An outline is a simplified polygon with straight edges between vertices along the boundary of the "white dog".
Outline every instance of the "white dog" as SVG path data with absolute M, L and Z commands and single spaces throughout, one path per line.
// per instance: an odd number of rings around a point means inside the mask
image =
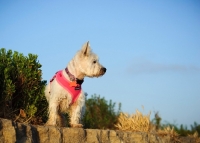
M 49 105 L 49 118 L 46 124 L 48 125 L 65 126 L 65 122 L 64 118 L 62 114 L 63 113 L 69 112 L 70 118 L 70 126 L 73 127 L 82 127 L 81 120 L 83 116 L 85 108 L 85 97 L 84 93 L 81 89 L 81 85 L 83 82 L 85 76 L 90 77 L 97 77 L 102 76 L 106 72 L 106 68 L 103 67 L 99 62 L 97 55 L 92 52 L 88 42 L 82 46 L 81 50 L 77 52 L 73 59 L 69 62 L 67 66 L 64 70 L 57 72 L 50 82 L 46 87 L 45 91 L 45 95 Z

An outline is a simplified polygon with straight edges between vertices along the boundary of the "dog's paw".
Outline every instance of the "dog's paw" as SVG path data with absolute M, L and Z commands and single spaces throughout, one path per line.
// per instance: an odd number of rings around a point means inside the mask
M 83 128 L 83 125 L 81 124 L 70 124 L 70 127 L 75 128 Z

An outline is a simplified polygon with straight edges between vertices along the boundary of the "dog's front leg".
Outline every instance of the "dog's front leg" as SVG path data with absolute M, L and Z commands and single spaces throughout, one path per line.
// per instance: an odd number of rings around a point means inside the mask
M 81 128 L 84 126 L 79 122 L 81 122 L 85 109 L 85 100 L 81 99 L 83 100 L 80 99 L 79 100 L 75 102 L 75 103 L 70 106 L 70 126 L 76 128 Z
M 47 122 L 46 125 L 51 125 L 55 126 L 56 125 L 56 121 L 58 116 L 58 104 L 59 106 L 58 102 L 56 102 L 52 100 L 50 100 L 49 105 L 49 117 Z

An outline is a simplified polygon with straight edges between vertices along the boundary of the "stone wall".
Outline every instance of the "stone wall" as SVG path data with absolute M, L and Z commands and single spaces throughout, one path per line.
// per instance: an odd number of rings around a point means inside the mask
M 26 124 L 16 123 L 6 119 L 1 119 L 0 117 L 0 143 L 170 143 L 178 141 L 185 143 L 189 143 L 189 142 L 193 143 L 196 141 L 192 138 L 187 137 L 185 138 L 174 139 L 169 136 L 159 136 L 155 134 L 151 133 L 133 132 L 127 132 L 111 130 L 102 130 L 92 129 L 70 128 L 62 128 L 50 126 L 35 126 Z

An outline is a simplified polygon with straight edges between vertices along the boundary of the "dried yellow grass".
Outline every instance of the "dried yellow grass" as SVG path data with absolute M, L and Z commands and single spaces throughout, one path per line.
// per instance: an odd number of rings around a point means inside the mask
M 120 113 L 117 124 L 114 126 L 120 130 L 127 131 L 139 131 L 148 132 L 150 129 L 150 123 L 151 125 L 150 118 L 150 112 L 148 115 L 144 115 L 140 112 L 137 110 L 136 109 L 136 114 L 132 114 L 131 116 L 128 114 L 121 112 L 123 113 Z
M 192 135 L 187 135 L 190 137 L 194 138 L 196 143 L 200 143 L 200 137 L 198 136 L 198 132 L 197 131 Z
M 180 135 L 174 130 L 174 127 L 167 126 L 166 128 L 165 126 L 165 128 L 161 130 L 161 129 L 158 130 L 158 134 L 161 135 L 170 135 L 172 137 L 176 137 Z
M 162 129 L 156 129 L 154 124 L 152 124 L 150 120 L 150 116 L 151 112 L 147 115 L 143 115 L 142 113 L 137 110 L 136 109 L 136 113 L 131 115 L 130 115 L 126 113 L 121 112 L 118 118 L 118 122 L 115 125 L 116 128 L 123 131 L 135 131 L 148 132 L 152 132 L 158 134 L 156 135 L 165 136 L 170 136 L 172 142 L 173 141 L 178 143 L 182 142 L 179 139 L 179 135 L 174 129 L 174 127 L 167 126 Z M 199 138 L 198 133 L 197 131 L 192 135 L 187 135 L 190 137 L 195 139 L 195 143 L 200 143 L 200 136 Z

